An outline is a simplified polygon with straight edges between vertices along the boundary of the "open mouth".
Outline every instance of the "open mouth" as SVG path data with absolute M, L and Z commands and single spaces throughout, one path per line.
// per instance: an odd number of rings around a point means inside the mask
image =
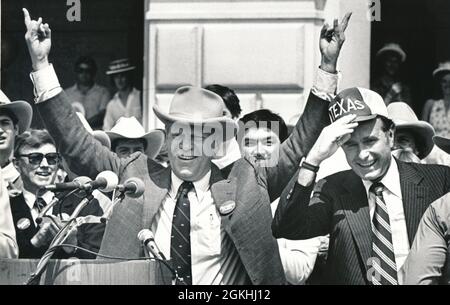
M 178 158 L 182 160 L 187 161 L 193 160 L 197 157 L 194 156 L 191 156 L 179 155 Z
M 372 160 L 374 161 L 366 162 L 363 163 L 359 162 L 357 163 L 360 167 L 365 168 L 369 168 L 375 164 L 376 162 L 376 160 Z
M 2 136 L 0 136 L 0 142 L 2 142 L 6 141 L 7 138 Z
M 42 177 L 48 177 L 52 174 L 49 172 L 37 172 L 36 175 Z

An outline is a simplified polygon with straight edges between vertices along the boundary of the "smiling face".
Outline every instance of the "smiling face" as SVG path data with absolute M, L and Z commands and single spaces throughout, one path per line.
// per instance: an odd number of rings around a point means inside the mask
M 25 189 L 31 192 L 35 192 L 40 187 L 46 186 L 54 182 L 56 174 L 58 167 L 58 162 L 55 164 L 48 164 L 51 163 L 55 163 L 43 158 L 39 164 L 32 164 L 28 157 L 23 157 L 17 156 L 16 158 L 15 165 L 21 176 L 23 183 Z M 33 153 L 52 154 L 56 154 L 56 147 L 52 144 L 43 144 L 42 146 L 35 148 L 29 146 L 25 146 L 20 150 L 19 155 L 28 155 Z
M 14 139 L 18 132 L 18 127 L 14 125 L 13 119 L 9 116 L 4 114 L 0 114 L 0 155 L 4 156 L 8 159 L 14 147 Z
M 416 155 L 419 155 L 419 151 L 418 151 L 416 143 L 415 138 L 412 132 L 405 129 L 397 129 L 395 133 L 394 146 L 393 150 L 394 149 L 400 149 L 407 150 L 412 152 Z
M 348 162 L 353 171 L 364 180 L 376 181 L 382 178 L 388 170 L 391 160 L 391 148 L 393 145 L 394 138 L 392 129 L 385 131 L 384 122 L 379 118 L 373 120 L 362 122 L 359 125 L 352 134 L 350 139 L 342 145 L 344 151 Z
M 247 130 L 241 144 L 240 142 L 241 151 L 246 158 L 252 161 L 260 166 L 264 166 L 268 167 L 272 165 L 278 158 L 280 143 L 279 137 L 272 131 L 267 128 L 260 128 L 252 127 Z
M 188 126 L 176 126 L 174 124 L 166 129 L 167 137 L 168 156 L 172 170 L 177 177 L 185 181 L 197 181 L 204 177 L 211 168 L 212 154 L 204 149 L 205 140 L 211 135 L 196 131 L 195 133 L 193 128 Z

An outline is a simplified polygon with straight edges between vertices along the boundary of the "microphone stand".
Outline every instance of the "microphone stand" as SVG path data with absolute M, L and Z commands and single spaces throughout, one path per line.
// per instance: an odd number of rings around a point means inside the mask
M 30 276 L 25 285 L 38 285 L 40 281 L 41 276 L 47 266 L 50 259 L 56 250 L 55 246 L 65 243 L 64 242 L 67 238 L 78 226 L 77 217 L 83 208 L 94 198 L 92 192 L 88 192 L 86 197 L 80 202 L 70 217 L 68 221 L 60 230 L 55 236 L 50 245 L 48 249 L 44 254 L 40 260 L 34 272 Z

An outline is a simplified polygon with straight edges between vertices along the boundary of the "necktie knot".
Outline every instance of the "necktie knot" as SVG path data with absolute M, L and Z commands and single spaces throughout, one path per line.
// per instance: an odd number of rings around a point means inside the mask
M 45 208 L 45 207 L 47 204 L 43 198 L 41 197 L 37 197 L 35 203 L 34 202 L 34 207 L 35 207 L 40 211 Z
M 380 182 L 374 182 L 370 188 L 370 191 L 374 193 L 376 196 L 381 197 L 383 192 L 385 188 L 383 184 Z
M 188 181 L 184 181 L 180 186 L 178 192 L 178 196 L 177 198 L 181 196 L 186 196 L 194 187 L 193 183 Z

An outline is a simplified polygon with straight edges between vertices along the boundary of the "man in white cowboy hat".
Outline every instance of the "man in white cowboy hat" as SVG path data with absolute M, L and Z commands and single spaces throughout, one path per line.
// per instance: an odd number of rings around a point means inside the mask
M 25 23 L 27 28 L 26 39 L 34 71 L 31 75 L 35 88 L 37 107 L 65 158 L 70 158 L 74 167 L 89 177 L 95 177 L 100 171 L 111 170 L 117 173 L 121 181 L 136 175 L 144 181 L 145 191 L 141 198 L 127 198 L 116 206 L 106 229 L 100 253 L 114 256 L 141 257 L 145 254 L 137 236 L 142 229 L 151 229 L 163 254 L 171 260 L 179 276 L 178 283 L 195 284 L 282 284 L 286 282 L 277 244 L 270 229 L 271 217 L 270 202 L 279 196 L 285 185 L 294 173 L 302 157 L 306 155 L 322 128 L 329 120 L 327 113 L 328 102 L 336 89 L 337 75 L 336 68 L 339 54 L 345 39 L 344 32 L 351 14 L 347 14 L 340 24 L 336 19 L 333 26 L 324 25 L 320 37 L 320 48 L 322 60 L 315 86 L 310 95 L 303 114 L 292 134 L 280 147 L 279 161 L 276 167 L 258 167 L 244 159 L 237 160 L 228 178 L 224 179 L 217 167 L 213 166 L 211 160 L 216 144 L 235 136 L 237 125 L 235 121 L 223 115 L 223 100 L 213 92 L 201 88 L 188 86 L 180 88 L 175 92 L 168 113 L 155 106 L 154 113 L 166 124 L 166 129 L 170 167 L 165 168 L 141 153 L 136 153 L 127 158 L 120 158 L 102 146 L 82 128 L 67 100 L 48 58 L 51 44 L 49 24 L 42 24 L 42 20 L 31 20 L 28 11 L 24 9 Z
M 11 214 L 9 199 L 9 194 L 17 194 L 22 186 L 20 175 L 12 164 L 11 160 L 14 147 L 14 143 L 15 137 L 28 129 L 31 123 L 32 115 L 32 108 L 26 101 L 15 101 L 11 102 L 9 98 L 0 90 L 0 168 L 1 174 L 0 215 L 0 256 L 5 257 L 17 257 L 18 253 L 18 249 L 16 241 L 16 237 Z
M 294 177 L 282 196 L 273 223 L 272 228 L 275 238 L 305 239 L 330 233 L 329 249 L 324 281 L 328 284 L 363 285 L 396 285 L 402 282 L 401 268 L 407 256 L 423 213 L 431 202 L 444 195 L 450 188 L 450 167 L 402 162 L 392 156 L 395 128 L 381 96 L 375 92 L 364 88 L 354 88 L 342 90 L 329 107 L 330 118 L 333 123 L 325 128 L 300 167 L 298 177 Z M 343 149 L 351 169 L 331 175 L 314 184 L 316 173 L 323 160 L 336 152 L 339 147 Z
M 393 151 L 393 155 L 398 159 L 402 161 L 419 163 L 430 154 L 434 146 L 432 139 L 434 135 L 434 128 L 427 122 L 419 120 L 413 110 L 406 103 L 400 102 L 395 102 L 388 105 L 387 109 L 390 117 L 395 125 L 395 133 Z
M 153 130 L 147 133 L 145 132 L 143 127 L 135 117 L 123 117 L 118 120 L 116 125 L 111 130 L 106 132 L 111 142 L 111 150 L 116 153 L 119 157 L 123 158 L 127 157 L 136 152 L 141 152 L 146 154 L 150 159 L 154 159 L 158 154 L 164 142 L 165 138 L 164 132 L 160 130 Z
M 376 58 L 378 62 L 377 66 L 381 69 L 379 76 L 375 78 L 371 84 L 371 89 L 380 94 L 383 98 L 386 105 L 396 101 L 402 101 L 411 104 L 412 100 L 409 86 L 404 83 L 401 79 L 401 65 L 406 61 L 406 54 L 399 44 L 395 43 L 386 43 L 376 54 Z
M 116 123 L 120 117 L 130 117 L 134 116 L 140 122 L 142 122 L 142 116 L 141 93 L 140 91 L 133 87 L 133 77 L 132 72 L 137 68 L 133 66 L 128 58 L 113 60 L 109 65 L 109 70 L 105 73 L 111 76 L 117 91 L 107 106 L 103 124 L 103 129 L 106 131 L 110 130 Z

